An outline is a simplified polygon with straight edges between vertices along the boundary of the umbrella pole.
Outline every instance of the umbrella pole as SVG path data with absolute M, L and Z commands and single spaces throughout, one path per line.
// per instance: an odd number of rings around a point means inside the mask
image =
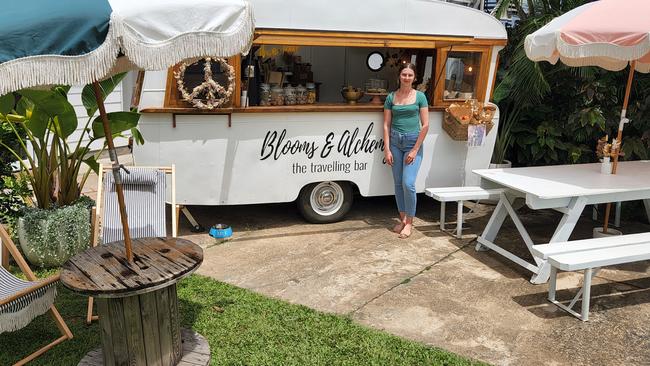
M 98 82 L 93 82 L 93 88 L 103 126 L 105 136 L 108 146 L 108 150 L 112 165 L 112 172 L 114 178 L 120 213 L 121 221 L 123 228 L 124 239 L 125 245 L 125 249 L 127 260 L 131 262 L 133 258 L 131 240 L 129 232 L 128 222 L 120 173 L 120 166 L 113 142 L 112 134 L 106 112 L 100 87 Z
M 628 105 L 631 92 L 631 87 L 634 75 L 635 69 L 636 61 L 632 61 L 630 64 L 630 68 L 627 81 L 625 94 L 618 131 L 616 140 L 619 144 L 619 149 L 614 157 L 612 169 L 612 174 L 616 174 L 620 148 L 622 147 L 622 134 L 624 125 L 627 121 L 626 117 L 626 113 Z M 603 226 L 603 233 L 607 233 L 608 222 L 611 209 L 611 202 L 606 205 L 604 225 Z

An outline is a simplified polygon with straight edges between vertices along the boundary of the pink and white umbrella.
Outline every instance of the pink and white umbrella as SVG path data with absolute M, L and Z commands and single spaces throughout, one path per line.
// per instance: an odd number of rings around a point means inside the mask
M 645 73 L 650 72 L 650 0 L 600 0 L 576 8 L 554 19 L 543 27 L 526 37 L 524 46 L 528 58 L 534 61 L 547 61 L 554 65 L 558 60 L 569 66 L 598 66 L 607 70 L 616 71 L 622 70 L 630 63 L 630 68 L 616 141 L 621 143 L 624 124 L 628 122 L 626 114 L 634 71 Z M 608 204 L 605 216 L 604 232 L 606 231 L 610 205 Z M 616 173 L 618 155 L 614 156 L 613 173 Z
M 635 70 L 644 73 L 650 72 L 650 0 L 601 0 L 578 7 L 554 19 L 543 27 L 525 38 L 525 50 L 528 58 L 534 61 L 547 61 L 554 65 L 559 60 L 569 66 L 598 66 L 611 71 L 623 70 L 631 61 L 636 61 Z

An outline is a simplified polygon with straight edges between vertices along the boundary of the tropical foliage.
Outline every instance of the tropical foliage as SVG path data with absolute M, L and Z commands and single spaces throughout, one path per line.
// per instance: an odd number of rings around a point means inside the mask
M 0 97 L 0 120 L 11 129 L 12 139 L 0 134 L 0 146 L 20 164 L 23 176 L 27 179 L 35 197 L 37 206 L 42 209 L 69 205 L 78 200 L 82 189 L 91 171 L 99 168 L 96 159 L 102 150 L 91 154 L 90 147 L 93 142 L 104 137 L 104 131 L 99 117 L 89 117 L 81 131 L 81 136 L 75 136 L 76 142 L 71 144 L 68 140 L 78 127 L 77 115 L 67 96 L 70 86 L 56 86 L 46 90 L 26 89 Z M 113 112 L 108 114 L 112 131 L 116 136 L 125 131 L 135 128 L 139 119 L 139 114 L 135 112 Z M 88 116 L 93 116 L 98 108 L 92 85 L 87 85 L 82 91 L 82 101 Z M 121 74 L 99 83 L 103 99 L 119 84 L 125 74 Z M 78 179 L 83 164 L 90 167 Z M 140 136 L 136 131 L 135 136 Z
M 509 44 L 501 53 L 501 67 L 498 84 L 494 97 L 500 108 L 502 116 L 519 116 L 515 120 L 502 124 L 493 161 L 506 157 L 516 165 L 542 165 L 596 161 L 595 148 L 597 139 L 605 135 L 615 136 L 619 121 L 628 71 L 612 72 L 593 67 L 571 68 L 561 64 L 553 65 L 544 62 L 534 63 L 527 58 L 523 47 L 525 36 L 540 28 L 553 18 L 590 1 L 580 0 L 501 0 L 495 10 L 495 14 L 502 12 L 509 6 L 515 6 L 521 19 L 517 26 L 509 30 Z M 647 76 L 636 73 L 627 116 L 632 120 L 624 129 L 623 150 L 627 159 L 648 158 L 650 151 L 649 138 L 650 131 L 650 80 Z

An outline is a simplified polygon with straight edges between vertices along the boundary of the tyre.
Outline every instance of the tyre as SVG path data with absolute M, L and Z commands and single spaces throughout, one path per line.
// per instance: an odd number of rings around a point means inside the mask
M 341 181 L 326 181 L 306 185 L 300 192 L 297 202 L 298 208 L 302 215 L 308 222 L 315 223 L 330 223 L 340 221 L 347 213 L 350 209 L 353 201 L 353 194 L 351 185 L 347 182 Z

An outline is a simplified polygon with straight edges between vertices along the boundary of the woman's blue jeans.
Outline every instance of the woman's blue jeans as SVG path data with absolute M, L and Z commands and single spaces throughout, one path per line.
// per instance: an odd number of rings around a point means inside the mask
M 414 132 L 401 133 L 391 129 L 390 138 L 390 150 L 393 156 L 393 163 L 392 170 L 395 187 L 395 196 L 399 212 L 411 217 L 415 217 L 417 198 L 415 184 L 417 176 L 421 163 L 423 154 L 423 150 L 421 145 L 417 153 L 415 158 L 411 164 L 405 164 L 405 158 L 414 146 L 420 133 Z

